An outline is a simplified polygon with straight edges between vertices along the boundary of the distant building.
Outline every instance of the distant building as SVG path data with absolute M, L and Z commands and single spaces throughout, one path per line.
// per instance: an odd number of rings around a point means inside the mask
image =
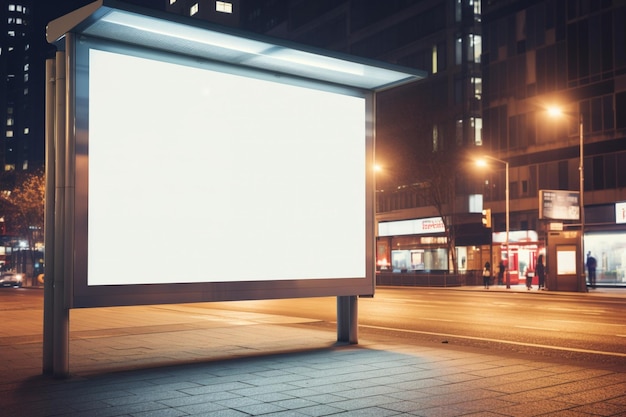
M 511 202 L 510 227 L 514 231 L 536 230 L 542 243 L 549 238 L 550 230 L 578 230 L 580 221 L 540 219 L 539 190 L 566 190 L 578 192 L 580 188 L 580 147 L 579 124 L 581 116 L 583 125 L 585 250 L 598 259 L 598 282 L 626 283 L 626 222 L 619 211 L 626 201 L 626 37 L 626 4 L 622 1 L 548 1 L 510 0 L 506 1 L 485 1 L 483 5 L 483 72 L 484 78 L 483 103 L 484 131 L 483 139 L 485 152 L 510 163 L 509 185 Z M 501 164 L 486 179 L 484 193 L 486 206 L 491 207 L 494 217 L 494 230 L 503 232 L 505 223 L 504 201 L 505 195 L 504 170 Z M 522 262 L 533 266 L 535 253 L 531 248 L 523 253 L 521 248 L 518 255 L 521 270 Z M 547 106 L 559 106 L 568 114 L 560 119 L 550 118 L 546 110 Z
M 31 0 L 9 0 L 0 7 L 0 77 L 3 81 L 0 85 L 0 172 L 22 171 L 43 166 L 44 152 L 44 118 L 42 93 L 44 83 L 43 66 L 38 60 L 44 61 L 41 51 L 41 40 L 36 37 L 38 33 L 33 20 L 32 5 Z

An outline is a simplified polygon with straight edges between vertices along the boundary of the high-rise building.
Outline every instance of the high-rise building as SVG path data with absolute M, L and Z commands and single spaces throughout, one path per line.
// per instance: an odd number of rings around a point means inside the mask
M 32 3 L 28 0 L 11 0 L 0 6 L 0 76 L 3 81 L 0 86 L 0 170 L 6 172 L 26 170 L 42 166 L 44 150 L 43 129 L 43 104 L 38 101 L 42 96 L 40 91 L 43 87 L 43 65 L 38 65 L 37 56 L 41 51 L 35 37 L 37 33 L 33 20 Z
M 626 282 L 626 175 L 622 169 L 626 164 L 626 4 L 622 1 L 494 0 L 483 3 L 483 74 L 485 79 L 483 96 L 484 150 L 494 157 L 509 163 L 510 229 L 522 236 L 536 231 L 539 238 L 517 247 L 511 260 L 520 272 L 525 265 L 533 265 L 537 253 L 555 236 L 584 229 L 583 249 L 578 249 L 577 263 L 581 265 L 588 254 L 597 259 L 599 281 L 613 284 Z M 484 191 L 486 204 L 493 209 L 495 231 L 504 231 L 505 168 L 501 163 L 489 177 Z M 558 203 L 564 212 L 551 215 L 556 201 L 546 201 L 545 190 L 561 191 L 547 196 L 572 196 Z M 549 118 L 547 108 L 558 105 L 563 111 L 561 118 Z M 549 273 L 557 274 L 556 259 L 548 257 Z M 581 201 L 584 208 L 580 216 Z

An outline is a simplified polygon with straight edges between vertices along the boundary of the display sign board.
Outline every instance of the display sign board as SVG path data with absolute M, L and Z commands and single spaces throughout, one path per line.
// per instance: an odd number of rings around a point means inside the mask
M 552 190 L 539 190 L 539 218 L 547 220 L 580 220 L 580 213 L 579 192 L 574 191 Z

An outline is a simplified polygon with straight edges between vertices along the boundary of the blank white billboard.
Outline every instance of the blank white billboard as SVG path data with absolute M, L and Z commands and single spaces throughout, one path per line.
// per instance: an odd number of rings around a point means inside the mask
M 87 286 L 360 278 L 366 277 L 367 172 L 366 101 L 363 97 L 244 76 L 90 48 L 88 92 L 88 197 Z

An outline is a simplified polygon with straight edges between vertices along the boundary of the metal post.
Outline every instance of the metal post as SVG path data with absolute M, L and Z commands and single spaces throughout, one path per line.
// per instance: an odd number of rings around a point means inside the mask
M 586 292 L 587 290 L 585 270 L 586 265 L 585 256 L 584 240 L 585 226 L 585 217 L 584 194 L 584 145 L 583 122 L 583 115 L 580 111 L 579 116 L 579 178 L 580 182 L 579 187 L 580 218 L 581 222 L 580 232 L 581 264 L 582 269 L 580 275 L 578 283 L 578 288 L 579 292 Z
M 353 344 L 358 344 L 358 304 L 356 296 L 337 296 L 337 342 L 345 342 Z
M 56 96 L 55 92 L 56 84 L 56 59 L 47 59 L 46 64 L 46 101 L 45 140 L 46 144 L 45 151 L 45 181 L 46 197 L 45 201 L 44 236 L 45 240 L 44 259 L 45 268 L 44 273 L 44 297 L 43 320 L 43 360 L 42 369 L 44 374 L 53 374 L 53 331 L 54 292 L 53 288 L 54 276 L 54 209 L 55 201 L 53 197 L 55 193 L 55 152 L 56 106 Z
M 505 205 L 506 227 L 506 247 L 507 253 L 506 284 L 506 288 L 509 289 L 511 288 L 510 281 L 510 250 L 509 246 L 510 222 L 510 200 L 509 177 L 509 163 L 505 161 L 500 161 L 505 163 Z
M 66 305 L 65 295 L 64 256 L 62 249 L 64 245 L 65 215 L 65 149 L 67 104 L 66 99 L 66 53 L 57 51 L 56 64 L 56 108 L 55 121 L 56 125 L 55 136 L 55 185 L 54 202 L 55 206 L 54 237 L 54 256 L 52 280 L 53 290 L 53 355 L 52 371 L 55 377 L 66 377 L 69 373 L 69 311 Z

